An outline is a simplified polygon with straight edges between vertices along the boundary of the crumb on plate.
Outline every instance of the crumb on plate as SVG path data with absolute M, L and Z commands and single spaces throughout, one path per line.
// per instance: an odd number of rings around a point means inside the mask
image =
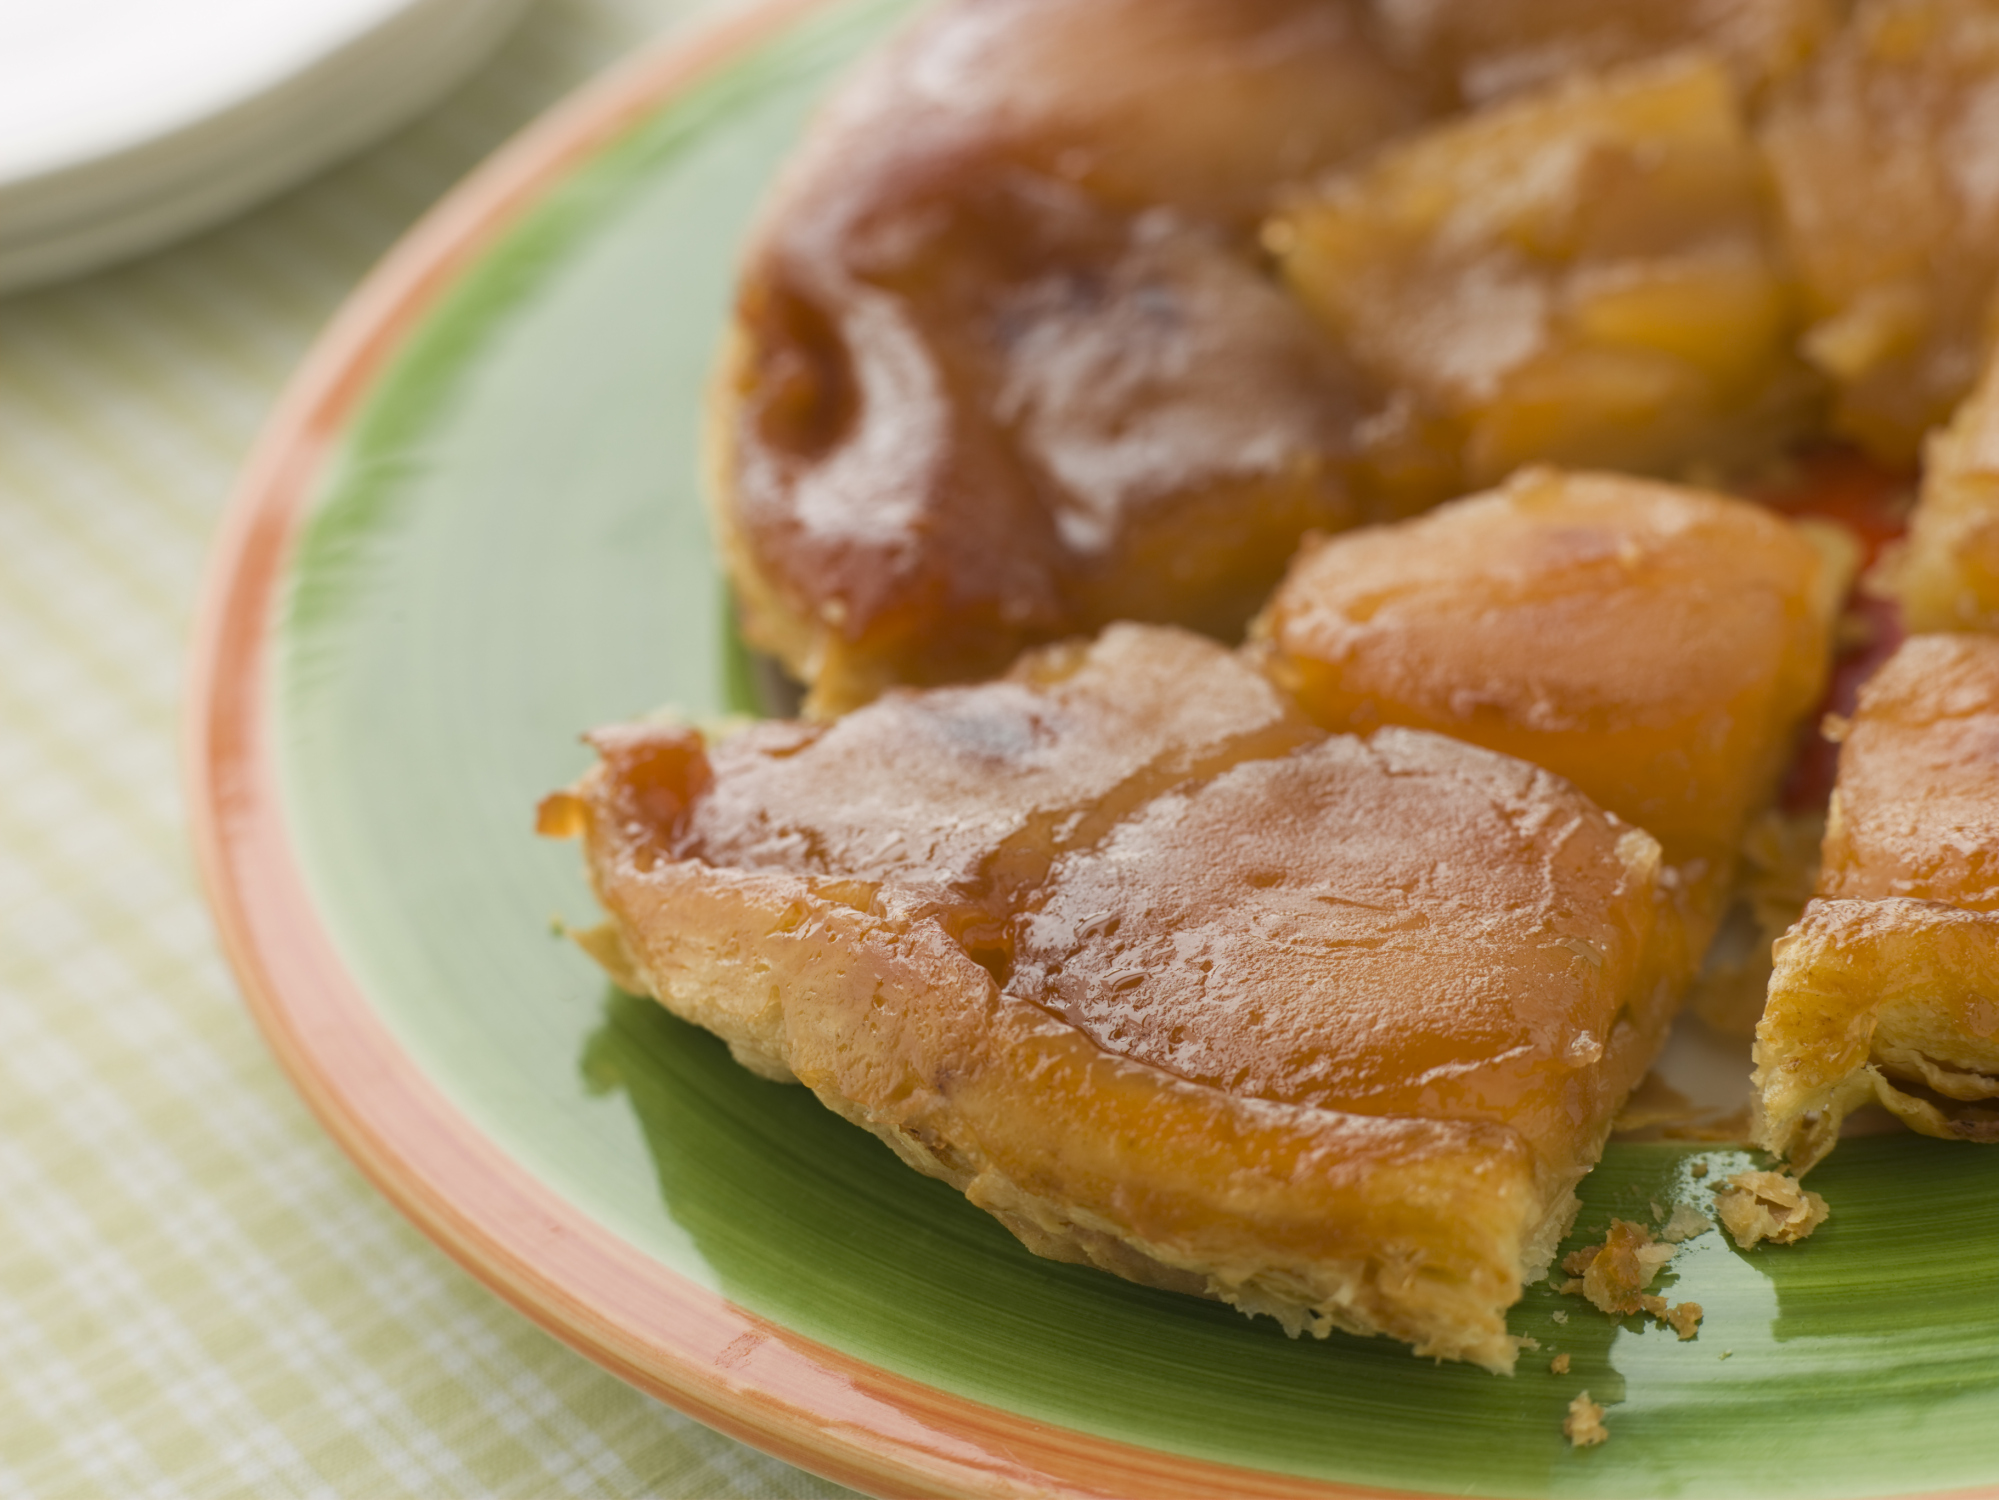
M 1689 1204 L 1681 1203 L 1675 1205 L 1658 1237 L 1666 1242 L 1677 1244 L 1713 1230 L 1715 1226 L 1713 1221 Z
M 1689 1341 L 1696 1337 L 1698 1326 L 1705 1312 L 1700 1303 L 1688 1301 L 1672 1305 L 1663 1316 L 1663 1321 L 1674 1330 L 1680 1341 Z
M 1618 1316 L 1646 1311 L 1644 1289 L 1650 1286 L 1659 1269 L 1674 1257 L 1675 1246 L 1657 1243 L 1644 1225 L 1613 1218 L 1603 1244 L 1578 1250 L 1563 1258 L 1562 1267 L 1574 1277 L 1559 1288 L 1565 1293 L 1582 1295 L 1601 1310 Z
M 1551 1359 L 1549 1367 L 1551 1373 L 1557 1375 L 1565 1375 L 1569 1373 L 1571 1368 L 1571 1355 L 1565 1352 L 1556 1355 Z
M 1562 1429 L 1572 1447 L 1581 1448 L 1597 1445 L 1607 1440 L 1609 1433 L 1603 1423 L 1603 1407 L 1591 1400 L 1588 1391 L 1583 1391 L 1569 1405 Z
M 1802 1188 L 1796 1179 L 1780 1172 L 1744 1171 L 1727 1178 L 1717 1190 L 1716 1203 L 1723 1225 L 1743 1250 L 1763 1241 L 1787 1245 L 1808 1237 L 1830 1214 L 1823 1196 Z

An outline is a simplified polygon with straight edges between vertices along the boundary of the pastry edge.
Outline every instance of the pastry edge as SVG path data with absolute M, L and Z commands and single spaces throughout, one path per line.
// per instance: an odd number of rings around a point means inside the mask
M 1954 1010 L 1981 1004 L 1999 1027 L 1999 997 L 1983 998 L 1999 971 L 1999 914 L 1968 911 L 1939 902 L 1899 897 L 1878 900 L 1818 899 L 1775 946 L 1775 964 L 1755 1048 L 1756 1144 L 1783 1158 L 1800 1174 L 1821 1160 L 1836 1144 L 1844 1117 L 1868 1103 L 1878 1103 L 1917 1133 L 1943 1139 L 1999 1142 L 1999 1122 L 1968 1115 L 1951 1107 L 1999 1098 L 1999 1034 L 1983 1035 Z
M 834 1112 L 878 1136 L 908 1165 L 957 1187 L 1040 1256 L 1097 1267 L 1145 1285 L 1206 1296 L 1279 1321 L 1288 1333 L 1389 1335 L 1425 1357 L 1466 1361 L 1511 1374 L 1521 1342 L 1506 1331 L 1505 1316 L 1527 1284 L 1541 1279 L 1580 1207 L 1574 1188 L 1600 1155 L 1603 1134 L 1564 1171 L 1552 1170 L 1504 1125 L 1359 1116 L 1238 1098 L 1099 1051 L 1069 1027 L 1024 1002 L 1010 1000 L 933 924 L 856 910 L 856 884 L 666 860 L 643 872 L 591 841 L 591 875 L 612 922 L 577 937 L 616 982 L 725 1040 L 738 1063 L 765 1079 L 802 1081 Z M 975 1100 L 917 1072 L 868 1098 L 839 1072 L 840 1037 L 824 1035 L 829 1018 L 854 1004 L 850 976 L 864 970 L 878 993 L 899 967 L 945 964 L 982 995 L 956 1011 L 973 1025 L 1003 1024 L 1046 1052 L 1037 1069 L 1112 1075 L 1108 1088 L 1221 1127 L 1206 1181 L 1133 1183 L 1005 1141 L 995 1151 L 962 1126 L 967 1108 L 1003 1137 L 1016 1132 L 996 1089 Z M 1342 1163 L 1324 1142 L 1345 1132 L 1362 1139 L 1428 1142 L 1381 1167 Z M 785 938 L 814 928 L 844 931 L 850 969 L 814 985 L 814 955 Z M 1317 1174 L 1304 1188 L 1267 1170 L 1272 1149 Z M 1423 1231 L 1454 1243 L 1455 1264 L 1424 1253 Z M 1329 1201 L 1389 1224 L 1341 1224 Z M 677 921 L 646 923 L 647 907 L 674 906 Z M 736 906 L 735 925 L 701 920 Z

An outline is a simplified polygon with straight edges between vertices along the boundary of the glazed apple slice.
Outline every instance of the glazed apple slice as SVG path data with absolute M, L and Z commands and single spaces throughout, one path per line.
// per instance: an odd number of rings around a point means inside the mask
M 1595 0 L 1378 0 L 1376 8 L 1397 55 L 1413 55 L 1445 76 L 1455 96 L 1468 104 L 1484 103 L 1694 45 L 1715 53 L 1745 92 L 1759 92 L 1793 73 L 1834 31 L 1840 17 L 1831 0 L 1686 0 L 1679 3 L 1609 4 Z
M 1032 0 L 933 7 L 857 76 L 821 115 L 766 208 L 748 251 L 709 426 L 714 517 L 749 639 L 812 688 L 808 713 L 836 714 L 892 685 L 972 680 L 1000 672 L 1025 645 L 1093 631 L 1118 618 L 1166 620 L 1233 638 L 1277 579 L 1300 534 L 1360 520 L 1345 465 L 1366 395 L 1335 347 L 1262 271 L 1250 237 L 1280 179 L 1316 172 L 1422 117 L 1425 93 L 1377 51 L 1362 6 L 1316 0 Z
M 1269 670 L 1323 726 L 1345 731 L 1392 723 L 1438 731 L 1543 765 L 1661 841 L 1667 861 L 1696 893 L 1696 927 L 1712 918 L 1749 817 L 1768 801 L 1793 749 L 1795 727 L 1824 691 L 1834 620 L 1857 556 L 1840 533 L 1797 526 L 1760 507 L 1702 491 L 1608 475 L 1531 470 L 1496 491 L 1449 504 L 1420 519 L 1344 534 L 1303 551 L 1256 627 Z
M 1810 420 L 1811 379 L 1789 351 L 1796 315 L 1793 290 L 1770 231 L 1766 180 L 1734 84 L 1719 57 L 1694 51 L 1581 78 L 1449 120 L 1388 146 L 1357 168 L 1328 178 L 1271 221 L 1265 236 L 1291 287 L 1365 371 L 1398 396 L 1362 432 L 1364 465 L 1383 498 L 1407 511 L 1503 478 L 1524 462 L 1549 462 L 1672 474 L 1694 461 L 1725 464 L 1776 452 Z
M 1807 323 L 1800 347 L 1835 387 L 1830 428 L 1893 463 L 1913 463 L 1929 430 L 1942 423 L 1973 384 L 1988 346 L 1988 315 L 1999 270 L 1999 199 L 1990 188 L 1991 81 L 1999 64 L 1999 11 L 1987 0 L 1863 0 L 1803 74 L 1777 89 L 1759 135 L 1774 186 L 1786 256 L 1796 268 Z

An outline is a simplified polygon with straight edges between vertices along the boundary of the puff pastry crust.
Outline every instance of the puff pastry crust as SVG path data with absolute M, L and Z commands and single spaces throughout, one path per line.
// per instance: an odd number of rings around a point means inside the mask
M 1619 1104 L 1656 1051 L 1685 975 L 1685 946 L 1654 842 L 1542 769 L 1440 736 L 1388 727 L 1365 739 L 1317 730 L 1239 656 L 1169 627 L 1118 626 L 1092 644 L 1031 655 L 1000 682 L 892 695 L 829 726 L 767 723 L 709 748 L 692 731 L 639 728 L 599 733 L 600 768 L 543 806 L 544 831 L 581 835 L 612 929 L 595 943 L 629 982 L 727 1039 L 738 1060 L 771 1078 L 795 1077 L 921 1170 L 953 1183 L 1039 1252 L 1279 1317 L 1291 1331 L 1387 1333 L 1426 1354 L 1512 1368 L 1504 1311 L 1546 1266 Z

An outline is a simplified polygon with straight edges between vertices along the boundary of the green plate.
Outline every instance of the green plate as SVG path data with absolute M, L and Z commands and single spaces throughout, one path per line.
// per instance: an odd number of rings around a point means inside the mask
M 1349 1484 L 1451 1494 L 1861 1496 L 1989 1485 L 1999 1478 L 1999 1152 L 1897 1136 L 1849 1142 L 1811 1180 L 1833 1203 L 1833 1220 L 1804 1246 L 1742 1254 L 1709 1234 L 1681 1254 L 1669 1295 L 1707 1308 L 1698 1340 L 1608 1319 L 1540 1287 L 1517 1309 L 1512 1327 L 1542 1341 L 1514 1379 L 1424 1362 L 1385 1340 L 1288 1341 L 1272 1323 L 1030 1256 L 992 1220 L 793 1089 L 753 1079 L 711 1038 L 611 989 L 550 919 L 594 920 L 576 849 L 530 836 L 533 802 L 586 767 L 578 731 L 667 705 L 693 715 L 749 706 L 697 492 L 698 412 L 745 224 L 817 97 L 909 7 L 897 0 L 849 0 L 809 12 L 658 107 L 571 169 L 428 306 L 342 433 L 287 579 L 272 718 L 287 823 L 320 920 L 377 1014 L 422 1072 L 503 1153 L 640 1253 L 772 1323 L 916 1382 L 1034 1420 L 1158 1452 Z M 1685 1147 L 1620 1145 L 1589 1180 L 1577 1243 L 1618 1215 L 1705 1195 Z M 1559 1432 L 1566 1403 L 1583 1388 L 1608 1406 L 1609 1444 L 1571 1452 Z M 1748 1158 L 1709 1150 L 1710 1182 Z M 1545 1355 L 1570 1352 L 1572 1375 L 1548 1374 Z

